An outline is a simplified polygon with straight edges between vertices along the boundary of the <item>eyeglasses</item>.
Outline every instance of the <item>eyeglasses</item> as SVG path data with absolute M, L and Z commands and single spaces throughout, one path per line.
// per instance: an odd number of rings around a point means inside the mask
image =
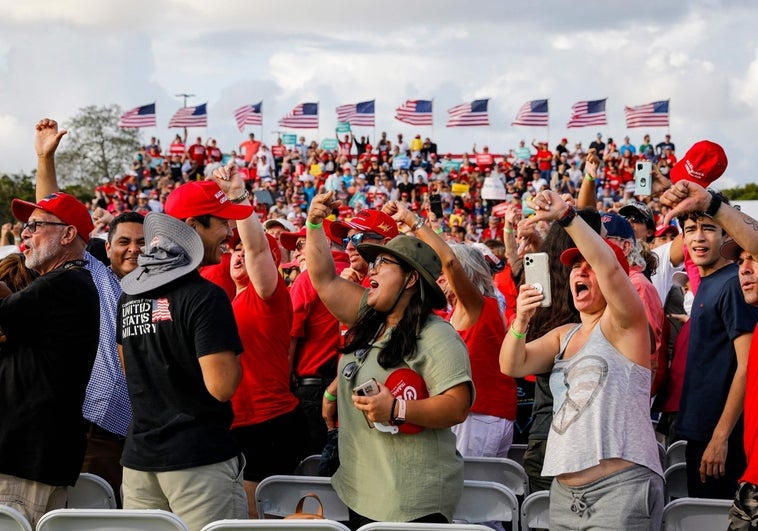
M 306 240 L 300 240 L 302 241 L 298 241 L 295 246 L 296 251 L 302 251 L 304 248 L 306 244 Z
M 30 221 L 23 224 L 22 227 L 22 231 L 26 229 L 31 233 L 34 234 L 39 226 L 50 225 L 64 226 L 68 226 L 68 224 L 59 222 L 39 221 Z
M 355 375 L 362 365 L 369 352 L 371 347 L 367 347 L 362 349 L 357 350 L 354 355 L 356 359 L 346 364 L 341 373 L 344 378 L 349 381 L 352 381 Z
M 382 264 L 386 263 L 396 265 L 400 265 L 400 263 L 396 261 L 390 259 L 385 256 L 381 256 L 376 258 L 375 260 L 369 263 L 369 269 L 373 269 L 378 272 Z
M 351 236 L 342 238 L 343 247 L 347 247 L 348 244 L 352 242 L 353 245 L 357 247 L 360 243 L 361 244 L 366 237 L 373 239 L 381 240 L 383 238 L 379 235 L 374 233 L 368 232 L 363 233 L 356 233 Z

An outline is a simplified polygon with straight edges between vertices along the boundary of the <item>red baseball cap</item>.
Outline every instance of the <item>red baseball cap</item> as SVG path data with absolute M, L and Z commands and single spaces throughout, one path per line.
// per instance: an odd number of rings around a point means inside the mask
M 306 227 L 304 227 L 296 232 L 282 232 L 279 239 L 281 246 L 293 252 L 296 248 L 296 244 L 298 239 L 306 237 Z
M 229 199 L 214 181 L 195 181 L 184 184 L 172 191 L 166 200 L 164 208 L 167 214 L 179 219 L 183 219 L 205 215 L 212 215 L 219 218 L 238 220 L 245 219 L 253 213 L 254 209 L 252 205 L 236 205 L 231 203 Z
M 94 226 L 90 214 L 85 205 L 74 196 L 61 192 L 54 192 L 36 203 L 29 202 L 18 199 L 12 200 L 12 213 L 20 222 L 27 223 L 34 209 L 41 209 L 57 217 L 63 222 L 75 227 L 79 236 L 83 238 L 85 242 L 89 242 L 90 233 L 94 230 Z
M 682 180 L 694 182 L 706 188 L 723 174 L 728 164 L 727 157 L 721 145 L 704 140 L 694 144 L 687 152 L 684 157 L 673 166 L 670 172 L 672 184 Z
M 393 371 L 386 379 L 385 384 L 390 390 L 391 394 L 396 398 L 401 398 L 407 400 L 421 400 L 429 397 L 429 393 L 424 380 L 416 371 L 408 368 L 401 368 Z M 398 427 L 400 433 L 413 434 L 422 431 L 424 428 L 415 424 L 407 422 Z
M 301 238 L 305 238 L 307 233 L 307 228 L 303 227 L 298 232 L 282 232 L 279 239 L 281 246 L 293 252 L 296 248 L 297 240 Z M 341 244 L 341 240 L 336 240 L 331 233 L 330 227 L 336 223 L 328 219 L 322 221 L 323 225 L 323 229 L 327 237 L 336 244 Z
M 581 257 L 581 253 L 578 248 L 574 247 L 564 250 L 560 257 L 561 263 L 567 266 L 571 266 Z M 605 238 L 605 243 L 614 251 L 617 260 L 628 275 L 629 272 L 629 264 L 620 247 Z
M 332 237 L 340 241 L 347 236 L 348 232 L 352 229 L 358 230 L 364 232 L 372 232 L 377 234 L 384 238 L 393 238 L 399 234 L 397 223 L 387 214 L 379 210 L 371 209 L 366 209 L 361 211 L 349 221 L 337 221 L 332 224 L 330 229 Z
M 655 233 L 655 237 L 659 237 L 669 232 L 672 236 L 678 236 L 679 232 L 678 228 L 673 225 L 669 224 L 667 225 L 662 225 L 657 227 Z

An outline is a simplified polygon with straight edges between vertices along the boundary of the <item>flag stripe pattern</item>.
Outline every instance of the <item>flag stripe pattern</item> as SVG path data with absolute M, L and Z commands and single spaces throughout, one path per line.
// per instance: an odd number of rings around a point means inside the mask
M 469 126 L 490 126 L 488 114 L 488 99 L 482 99 L 459 105 L 448 110 L 449 118 L 446 127 Z
M 607 120 L 605 107 L 607 98 L 601 100 L 581 101 L 574 104 L 571 109 L 572 113 L 570 120 L 567 124 L 567 128 L 590 126 L 591 125 L 607 125 Z
M 511 125 L 532 126 L 548 126 L 548 120 L 549 116 L 548 109 L 548 100 L 546 99 L 528 101 L 523 104 Z
M 245 125 L 262 126 L 262 101 L 254 105 L 246 105 L 237 109 L 234 114 L 240 132 L 242 132 Z
M 433 126 L 432 100 L 408 100 L 396 109 L 395 119 L 411 125 L 422 126 Z
M 624 110 L 627 128 L 669 126 L 669 101 L 665 100 L 632 107 L 626 106 Z
M 159 298 L 157 299 L 153 299 L 152 304 L 152 322 L 167 321 L 173 321 L 171 314 L 169 302 L 167 298 Z
M 193 127 L 207 127 L 207 104 L 203 104 L 198 106 L 181 108 L 176 112 L 169 122 L 168 127 L 170 128 Z
M 120 118 L 119 127 L 124 128 L 156 127 L 156 107 L 155 103 L 146 105 L 137 107 L 133 109 L 129 110 L 122 114 Z
M 336 108 L 338 122 L 347 122 L 354 126 L 366 126 L 373 127 L 375 124 L 375 100 L 371 100 L 354 104 L 343 105 Z
M 279 126 L 293 128 L 301 128 L 305 129 L 310 128 L 318 128 L 319 124 L 318 109 L 318 103 L 303 103 L 298 105 L 289 113 L 279 121 Z

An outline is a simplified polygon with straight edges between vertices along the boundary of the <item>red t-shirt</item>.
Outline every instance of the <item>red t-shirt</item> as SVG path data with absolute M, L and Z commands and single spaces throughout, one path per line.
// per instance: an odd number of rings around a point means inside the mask
M 207 149 L 207 156 L 209 161 L 214 162 L 219 162 L 222 160 L 223 154 L 221 150 L 217 147 L 211 147 Z
M 244 160 L 249 163 L 253 157 L 258 151 L 261 145 L 261 142 L 248 140 L 240 144 L 240 149 L 244 151 Z
M 184 155 L 185 151 L 185 144 L 180 142 L 178 143 L 172 143 L 169 148 L 169 154 L 173 156 L 174 155 L 179 155 L 180 157 Z
M 481 315 L 475 324 L 466 330 L 457 330 L 468 348 L 473 381 L 476 391 L 476 397 L 470 411 L 512 420 L 516 420 L 517 400 L 515 379 L 504 374 L 500 370 L 499 360 L 500 348 L 506 334 L 506 326 L 495 297 L 485 297 Z
M 758 485 L 758 324 L 753 333 L 750 349 L 747 368 L 744 407 L 744 446 L 747 462 L 747 468 L 740 481 L 746 481 Z
M 476 153 L 475 158 L 476 164 L 479 169 L 482 170 L 490 168 L 491 170 L 494 160 L 492 154 L 488 153 Z
M 551 170 L 552 166 L 552 152 L 544 149 L 537 152 L 538 169 L 541 171 Z
M 273 294 L 266 300 L 260 298 L 251 284 L 244 290 L 238 293 L 232 302 L 235 319 L 244 350 L 240 357 L 242 372 L 242 379 L 232 398 L 234 414 L 233 428 L 257 424 L 290 412 L 299 404 L 298 400 L 290 390 L 289 365 L 288 354 L 290 343 L 290 336 L 286 332 L 291 325 L 293 317 L 292 303 L 283 278 L 279 276 L 277 286 Z
M 236 286 L 230 274 L 231 253 L 226 252 L 221 256 L 221 263 L 202 267 L 198 270 L 202 277 L 212 282 L 222 288 L 226 293 L 230 300 L 234 299 L 236 292 Z
M 294 312 L 291 330 L 291 337 L 299 339 L 295 353 L 294 368 L 294 373 L 297 378 L 310 377 L 332 378 L 336 374 L 325 374 L 321 372 L 323 366 L 331 362 L 336 362 L 337 350 L 341 343 L 340 325 L 336 318 L 329 312 L 319 297 L 306 270 L 296 278 L 290 289 L 290 294 Z M 343 262 L 337 262 L 337 274 L 348 265 Z
M 271 147 L 271 152 L 274 158 L 282 158 L 285 156 L 286 152 L 286 146 L 277 144 Z
M 506 304 L 505 314 L 506 324 L 510 323 L 516 312 L 516 300 L 518 296 L 518 289 L 513 279 L 511 266 L 507 264 L 502 271 L 494 275 L 493 280 L 496 288 L 502 293 L 505 298 Z
M 198 162 L 198 164 L 202 164 L 205 162 L 205 158 L 206 148 L 201 144 L 193 144 L 188 150 L 188 154 L 191 159 Z

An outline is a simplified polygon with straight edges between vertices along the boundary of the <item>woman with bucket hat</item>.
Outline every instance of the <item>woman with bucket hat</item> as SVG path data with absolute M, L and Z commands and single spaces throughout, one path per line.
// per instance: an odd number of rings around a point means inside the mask
M 362 243 L 357 249 L 369 264 L 370 285 L 368 289 L 336 275 L 322 221 L 340 204 L 328 193 L 314 197 L 306 223 L 309 244 L 306 248 L 306 262 L 315 288 L 329 310 L 348 327 L 337 376 L 324 394 L 324 419 L 331 428 L 338 412 L 340 465 L 332 480 L 335 490 L 350 509 L 350 524 L 354 529 L 370 521 L 408 521 L 449 522 L 461 495 L 463 484 L 463 462 L 455 447 L 455 437 L 449 428 L 465 419 L 474 396 L 466 347 L 454 329 L 431 311 L 446 307 L 446 298 L 436 281 L 441 272 L 440 259 L 430 246 L 415 238 L 399 234 L 385 245 Z M 355 392 L 357 387 L 369 390 Z

